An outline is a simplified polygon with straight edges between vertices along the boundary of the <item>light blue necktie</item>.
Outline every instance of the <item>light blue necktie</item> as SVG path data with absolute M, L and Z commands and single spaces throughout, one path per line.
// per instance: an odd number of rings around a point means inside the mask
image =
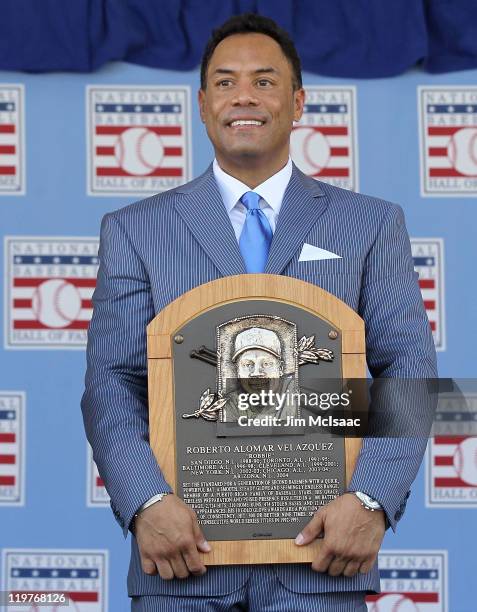
M 273 234 L 269 221 L 264 213 L 259 206 L 260 195 L 252 191 L 244 193 L 240 200 L 247 209 L 247 213 L 244 225 L 239 240 L 239 245 L 245 265 L 247 273 L 260 273 L 264 271 L 266 266 L 268 255 Z

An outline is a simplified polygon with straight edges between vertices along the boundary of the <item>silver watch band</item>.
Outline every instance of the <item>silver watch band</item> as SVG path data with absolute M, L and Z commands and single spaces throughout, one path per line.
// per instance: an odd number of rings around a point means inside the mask
M 171 494 L 171 492 L 164 492 L 156 495 L 152 497 L 143 504 L 137 511 L 134 515 L 134 517 L 136 517 L 144 510 L 155 503 L 160 501 L 167 495 Z
M 382 507 L 380 503 L 368 495 L 360 491 L 355 491 L 354 493 L 361 503 L 364 508 L 371 511 L 382 510 Z

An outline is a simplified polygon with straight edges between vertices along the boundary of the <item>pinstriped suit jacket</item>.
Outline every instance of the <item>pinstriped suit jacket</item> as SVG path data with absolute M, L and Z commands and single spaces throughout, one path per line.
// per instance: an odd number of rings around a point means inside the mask
M 146 325 L 167 304 L 191 288 L 226 275 L 246 273 L 239 248 L 210 166 L 203 175 L 183 186 L 149 198 L 104 216 L 101 228 L 99 274 L 93 298 L 94 310 L 88 336 L 87 369 L 82 406 L 85 428 L 99 470 L 111 499 L 111 508 L 126 537 L 134 512 L 151 496 L 169 489 L 148 444 Z M 365 319 L 368 368 L 373 376 L 396 377 L 436 377 L 434 345 L 413 266 L 409 240 L 402 211 L 397 205 L 321 183 L 303 175 L 295 166 L 283 199 L 265 273 L 288 275 L 316 284 L 344 301 Z M 381 502 L 393 529 L 403 513 L 410 486 L 416 475 L 426 444 L 368 439 L 364 443 L 349 489 L 362 490 Z M 210 567 L 204 576 L 168 581 L 142 573 L 136 540 L 132 536 L 132 552 L 128 580 L 129 595 L 165 593 L 206 595 L 223 594 L 239 588 L 253 570 L 250 566 Z M 352 578 L 332 577 L 314 572 L 309 565 L 275 565 L 277 576 L 292 591 L 309 592 L 379 589 L 379 577 L 376 565 L 370 573 Z M 343 259 L 297 261 L 304 242 L 335 252 Z

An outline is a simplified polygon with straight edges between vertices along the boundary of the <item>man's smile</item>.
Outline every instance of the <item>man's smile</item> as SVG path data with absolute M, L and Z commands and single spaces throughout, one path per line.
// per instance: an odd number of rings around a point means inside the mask
M 263 122 L 257 121 L 253 121 L 249 120 L 249 121 L 238 120 L 238 121 L 231 122 L 230 127 L 235 128 L 248 128 L 261 127 L 263 124 Z
M 231 128 L 234 130 L 245 130 L 256 129 L 262 127 L 266 122 L 265 120 L 257 118 L 237 118 L 226 122 L 226 127 Z

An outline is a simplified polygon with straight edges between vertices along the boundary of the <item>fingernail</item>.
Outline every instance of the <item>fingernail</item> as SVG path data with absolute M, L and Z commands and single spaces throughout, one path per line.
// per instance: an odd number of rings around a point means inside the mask
M 302 534 L 301 533 L 296 537 L 295 542 L 298 546 L 299 545 L 303 544 L 304 540 L 304 538 Z
M 205 540 L 202 541 L 201 545 L 207 552 L 211 551 L 211 547 L 209 543 Z

